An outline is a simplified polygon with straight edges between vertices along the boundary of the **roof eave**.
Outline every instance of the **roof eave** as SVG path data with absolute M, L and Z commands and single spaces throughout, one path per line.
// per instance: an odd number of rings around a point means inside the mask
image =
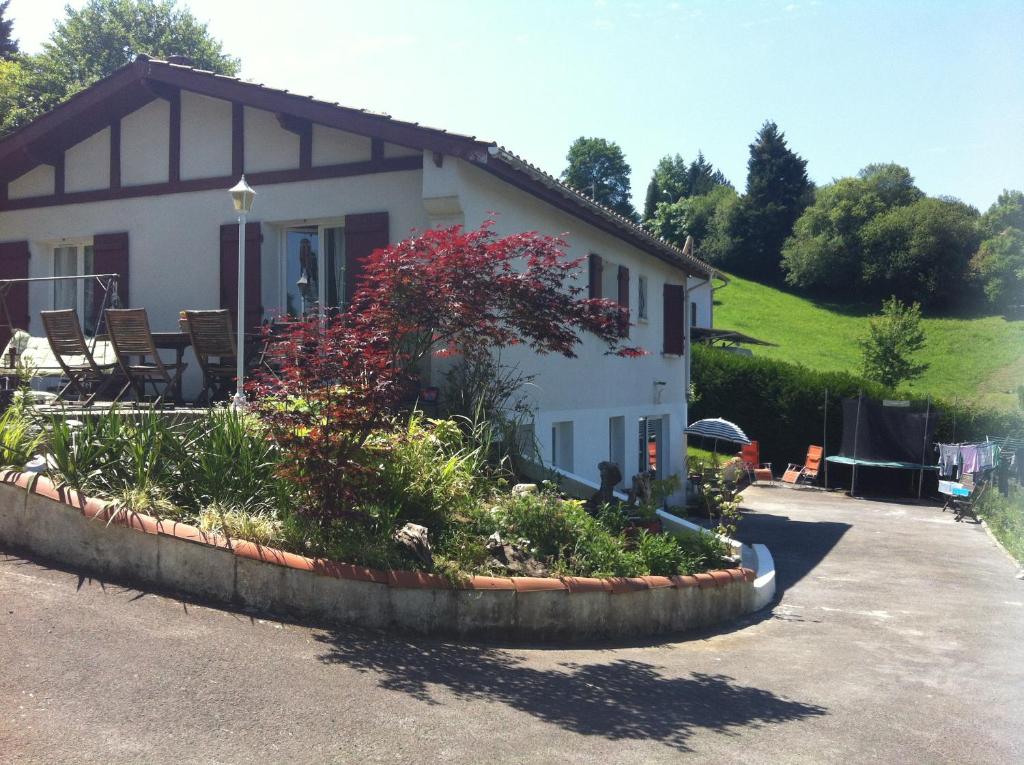
M 508 151 L 494 146 L 483 160 L 472 160 L 475 164 L 494 175 L 565 210 L 604 231 L 627 241 L 637 248 L 690 275 L 710 278 L 715 272 L 709 265 L 650 234 L 639 226 L 562 183 Z

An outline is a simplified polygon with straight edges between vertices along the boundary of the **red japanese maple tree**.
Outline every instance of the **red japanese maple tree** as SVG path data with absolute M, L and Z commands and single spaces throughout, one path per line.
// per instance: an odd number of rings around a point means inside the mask
M 275 371 L 262 373 L 250 386 L 256 409 L 291 458 L 285 465 L 287 476 L 307 491 L 307 514 L 324 522 L 353 511 L 372 488 L 373 470 L 360 459 L 366 438 L 391 413 L 416 397 L 418 363 L 431 354 L 458 353 L 473 359 L 508 346 L 524 344 L 540 354 L 556 353 L 572 358 L 584 332 L 595 334 L 611 355 L 640 356 L 643 350 L 622 344 L 621 328 L 629 313 L 612 301 L 581 297 L 583 288 L 574 284 L 582 260 L 567 257 L 564 239 L 531 233 L 496 236 L 492 220 L 473 231 L 457 227 L 428 230 L 368 256 L 359 288 L 346 312 L 332 316 L 299 318 L 274 334 L 270 357 Z

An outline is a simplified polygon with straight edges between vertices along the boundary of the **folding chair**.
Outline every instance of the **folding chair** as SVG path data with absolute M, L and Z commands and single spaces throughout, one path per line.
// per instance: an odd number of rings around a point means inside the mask
M 816 482 L 821 466 L 823 455 L 823 447 L 812 445 L 808 449 L 803 467 L 794 463 L 789 464 L 781 479 L 783 482 L 795 485 L 802 482 L 812 484 Z
M 766 481 L 770 483 L 774 483 L 774 479 L 771 463 L 763 463 L 760 461 L 759 446 L 759 441 L 752 441 L 747 445 L 743 445 L 741 449 L 740 456 L 749 481 L 751 484 L 757 481 Z
M 105 313 L 109 335 L 119 365 L 128 380 L 114 400 L 118 401 L 130 388 L 134 388 L 139 400 L 146 396 L 145 387 L 147 383 L 152 385 L 155 393 L 160 384 L 164 390 L 158 394 L 155 403 L 159 405 L 169 392 L 176 398 L 180 393 L 181 379 L 186 363 L 166 363 L 160 358 L 150 331 L 146 310 L 141 308 L 131 309 L 107 309 Z M 133 356 L 139 357 L 137 362 L 132 361 Z
M 76 391 L 80 398 L 84 397 L 83 406 L 91 406 L 96 397 L 111 379 L 113 370 L 118 366 L 116 362 L 98 363 L 87 344 L 76 309 L 41 310 L 42 321 L 50 347 L 68 382 L 57 394 L 57 400 L 62 400 L 70 389 Z
M 212 402 L 214 396 L 224 395 L 237 376 L 237 353 L 230 311 L 226 309 L 220 310 L 184 310 L 184 323 L 190 336 L 192 347 L 203 373 L 203 387 L 194 403 Z

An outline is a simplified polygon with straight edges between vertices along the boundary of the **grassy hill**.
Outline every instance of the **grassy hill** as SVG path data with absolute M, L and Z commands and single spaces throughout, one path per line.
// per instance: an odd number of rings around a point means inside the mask
M 715 293 L 714 323 L 716 327 L 732 329 L 775 343 L 778 347 L 753 347 L 756 355 L 798 363 L 824 371 L 860 371 L 861 355 L 857 340 L 867 332 L 868 318 L 878 307 L 852 304 L 825 304 L 737 277 L 730 277 L 730 283 Z M 997 315 L 964 318 L 926 317 L 924 323 L 928 343 L 919 358 L 930 365 L 924 376 L 905 386 L 914 396 L 932 395 L 1007 409 L 1017 408 L 1017 386 L 1024 383 L 1024 321 L 1009 321 Z

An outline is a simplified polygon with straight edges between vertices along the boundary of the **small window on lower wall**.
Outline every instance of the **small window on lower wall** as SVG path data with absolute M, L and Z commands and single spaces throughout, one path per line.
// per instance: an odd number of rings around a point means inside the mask
M 539 451 L 535 431 L 535 427 L 533 423 L 521 423 L 516 426 L 516 447 L 519 455 L 523 458 L 529 461 L 537 461 Z
M 650 472 L 654 478 L 659 479 L 664 477 L 664 466 L 665 450 L 663 440 L 663 422 L 661 417 L 641 417 L 638 421 L 639 448 L 638 459 L 640 472 Z
M 570 473 L 574 471 L 573 460 L 573 421 L 568 421 L 553 423 L 551 434 L 551 449 L 552 465 L 557 468 Z
M 620 489 L 624 484 L 627 469 L 625 463 L 625 416 L 616 416 L 609 418 L 609 461 L 614 463 L 618 466 L 623 479 L 615 486 Z

